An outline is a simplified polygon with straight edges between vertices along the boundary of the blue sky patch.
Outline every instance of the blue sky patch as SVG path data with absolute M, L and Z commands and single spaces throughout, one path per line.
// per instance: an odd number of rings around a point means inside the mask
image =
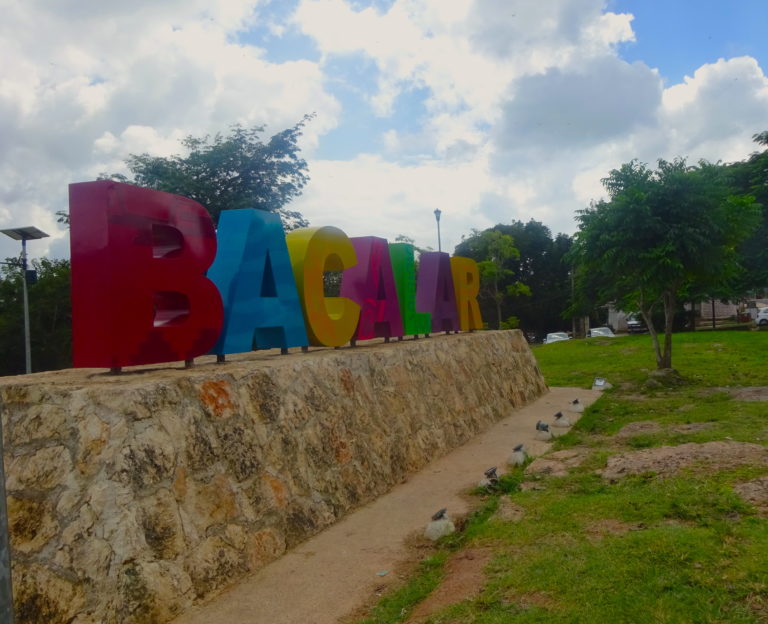
M 622 44 L 619 49 L 621 57 L 628 61 L 642 61 L 653 68 L 658 68 L 667 86 L 682 82 L 685 75 L 691 76 L 701 65 L 715 62 L 719 59 L 748 55 L 754 57 L 764 68 L 768 62 L 768 0 L 698 0 L 694 2 L 685 2 L 665 0 L 611 0 L 608 10 L 619 13 L 630 13 L 635 16 L 632 25 L 637 41 Z
M 378 91 L 379 69 L 374 61 L 361 53 L 332 56 L 324 66 L 324 71 L 329 78 L 325 86 L 342 104 L 341 125 L 323 137 L 318 153 L 319 158 L 334 160 L 352 158 L 361 153 L 372 153 L 381 151 L 383 134 L 392 128 L 405 133 L 416 133 L 422 126 L 426 117 L 425 102 L 431 92 L 426 88 L 406 88 L 399 94 L 394 103 L 391 115 L 384 117 L 377 116 L 373 111 L 370 100 Z
M 294 12 L 299 4 L 299 0 L 271 0 L 259 8 L 255 26 L 247 31 L 238 34 L 237 43 L 256 46 L 265 50 L 264 60 L 274 63 L 280 63 L 301 60 L 320 61 L 321 54 L 313 38 L 302 33 L 296 26 L 286 23 L 288 19 Z M 279 35 L 273 33 L 270 27 L 274 25 L 285 27 L 285 31 Z

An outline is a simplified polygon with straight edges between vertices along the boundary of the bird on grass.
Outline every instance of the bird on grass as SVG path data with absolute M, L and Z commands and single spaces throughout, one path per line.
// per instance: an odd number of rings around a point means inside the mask
M 549 425 L 539 420 L 536 424 L 536 430 L 535 439 L 542 441 L 548 441 L 552 439 L 552 434 L 549 428 Z
M 512 453 L 506 462 L 511 466 L 520 466 L 524 465 L 527 458 L 527 451 L 522 443 L 514 447 Z
M 557 412 L 554 416 L 554 421 L 552 424 L 553 427 L 565 428 L 570 427 L 572 423 L 571 423 L 570 419 L 561 412 Z
M 498 478 L 497 469 L 495 466 L 488 469 L 484 472 L 485 477 L 478 482 L 478 487 L 485 488 L 495 488 L 498 484 L 499 479 Z
M 424 534 L 430 540 L 435 541 L 447 535 L 449 535 L 455 531 L 455 526 L 447 514 L 447 508 L 443 508 L 431 516 L 431 520 L 427 525 Z
M 568 406 L 568 411 L 575 413 L 583 413 L 584 407 L 580 402 L 578 398 L 571 402 Z

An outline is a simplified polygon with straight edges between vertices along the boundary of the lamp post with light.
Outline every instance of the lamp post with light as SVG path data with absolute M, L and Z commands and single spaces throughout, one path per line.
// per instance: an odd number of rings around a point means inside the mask
M 11 564 L 11 560 L 5 480 L 5 473 L 3 461 L 3 443 L 2 426 L 0 423 L 0 622 L 10 624 L 14 622 Z M 27 240 L 34 240 L 49 236 L 36 227 L 28 227 L 4 229 L 0 230 L 4 234 L 15 240 L 20 240 L 22 244 L 21 260 L 23 273 L 22 278 L 26 374 L 31 373 L 31 357 L 28 296 L 27 281 L 29 276 L 26 244 Z
M 434 213 L 437 225 L 438 245 L 438 251 L 441 252 L 441 246 L 440 223 L 441 211 L 439 208 L 434 210 Z
M 27 240 L 35 240 L 50 236 L 35 227 L 29 226 L 28 227 L 4 229 L 0 230 L 0 232 L 15 240 L 20 240 L 22 244 L 22 252 L 21 257 L 23 274 L 22 284 L 23 288 L 24 328 L 25 350 L 25 359 L 26 373 L 31 374 L 31 349 L 29 315 L 28 290 L 27 288 L 28 272 L 27 254 L 26 245 Z

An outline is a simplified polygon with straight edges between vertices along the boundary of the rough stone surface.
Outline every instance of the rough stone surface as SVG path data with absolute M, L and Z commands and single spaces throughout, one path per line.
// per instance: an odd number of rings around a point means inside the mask
M 544 393 L 547 386 L 520 331 L 443 335 L 416 341 L 365 344 L 355 348 L 311 350 L 308 354 L 267 351 L 228 357 L 227 364 L 217 365 L 212 357 L 199 358 L 194 368 L 186 370 L 175 364 L 128 369 L 115 376 L 100 370 L 63 371 L 0 379 L 0 398 L 14 567 L 14 599 L 18 622 L 135 623 L 169 621 L 196 601 L 209 597 L 342 517 L 346 512 L 381 495 L 408 475 Z

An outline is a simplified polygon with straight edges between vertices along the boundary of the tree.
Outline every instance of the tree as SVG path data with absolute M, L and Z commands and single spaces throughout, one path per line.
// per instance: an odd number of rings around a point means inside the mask
M 71 352 L 70 264 L 68 260 L 50 260 L 44 258 L 32 261 L 32 268 L 37 271 L 37 281 L 29 286 L 31 353 L 34 371 L 51 370 L 71 367 Z M 3 267 L 0 277 L 0 349 L 4 355 L 0 362 L 0 375 L 24 374 L 25 367 L 21 265 L 16 259 L 10 259 Z
M 207 209 L 217 224 L 220 211 L 228 209 L 253 208 L 278 213 L 286 230 L 309 225 L 299 212 L 288 210 L 285 206 L 293 199 L 299 196 L 309 180 L 306 161 L 300 156 L 297 142 L 306 123 L 312 119 L 314 115 L 307 115 L 295 125 L 274 135 L 265 143 L 261 139 L 265 126 L 245 128 L 238 124 L 232 126 L 229 134 L 199 137 L 187 136 L 181 143 L 189 151 L 187 156 L 156 157 L 148 154 L 130 155 L 125 162 L 134 178 L 119 174 L 102 174 L 99 179 L 109 179 L 181 195 L 197 201 Z
M 519 318 L 519 325 L 523 330 L 541 335 L 560 328 L 562 321 L 561 313 L 568 307 L 570 296 L 570 267 L 563 259 L 571 244 L 571 238 L 563 233 L 553 237 L 549 228 L 537 221 L 514 221 L 510 224 L 498 224 L 485 232 L 495 231 L 511 236 L 519 253 L 507 259 L 504 264 L 505 272 L 504 286 L 520 282 L 529 288 L 516 294 L 507 293 L 502 302 L 502 318 L 513 314 Z M 484 246 L 474 244 L 473 237 L 467 237 L 456 247 L 455 254 L 472 258 L 479 262 L 486 258 Z M 485 314 L 494 313 L 495 303 L 480 299 L 481 306 Z
M 745 271 L 740 280 L 738 286 L 740 292 L 759 291 L 765 293 L 768 289 L 768 232 L 768 131 L 752 136 L 755 142 L 764 147 L 763 151 L 757 151 L 753 153 L 744 161 L 734 163 L 729 166 L 736 187 L 740 193 L 754 195 L 757 201 L 762 207 L 762 220 L 758 228 L 739 246 L 739 251 L 743 258 Z
M 560 329 L 563 323 L 562 314 L 569 304 L 571 290 L 570 286 L 569 265 L 562 260 L 572 243 L 570 236 L 559 234 L 553 237 L 549 228 L 542 223 L 532 219 L 527 222 L 515 221 L 508 225 L 497 225 L 496 230 L 512 236 L 519 251 L 519 257 L 510 261 L 509 266 L 513 273 L 513 279 L 526 284 L 531 291 L 523 296 L 513 296 L 507 301 L 520 319 L 521 327 L 540 335 Z
M 517 323 L 510 319 L 504 320 L 502 313 L 502 304 L 506 297 L 530 294 L 530 289 L 520 281 L 512 281 L 513 273 L 507 266 L 510 260 L 519 258 L 519 252 L 515 245 L 512 237 L 496 230 L 492 229 L 481 232 L 474 230 L 471 236 L 466 239 L 457 247 L 455 255 L 466 255 L 461 251 L 465 248 L 468 252 L 467 257 L 477 259 L 481 282 L 480 297 L 492 302 L 496 312 L 497 328 L 503 328 L 503 323 L 509 326 Z
M 409 236 L 402 234 L 400 234 L 395 237 L 394 242 L 397 243 L 404 243 L 412 245 L 414 249 L 415 254 L 419 255 L 425 252 L 434 251 L 432 247 L 428 246 L 424 247 L 420 247 L 415 244 L 415 239 Z
M 576 285 L 581 295 L 588 293 L 595 303 L 615 302 L 623 309 L 640 311 L 651 334 L 658 369 L 672 368 L 672 324 L 679 297 L 692 287 L 712 289 L 724 288 L 740 274 L 736 246 L 747 237 L 758 223 L 760 210 L 752 195 L 734 195 L 732 177 L 727 167 L 702 161 L 696 166 L 689 166 L 683 158 L 672 161 L 659 160 L 657 169 L 653 170 L 635 160 L 610 173 L 602 182 L 610 197 L 576 213 L 579 227 L 570 257 L 576 268 Z M 664 312 L 664 344 L 662 349 L 652 321 L 653 310 L 660 305 Z

